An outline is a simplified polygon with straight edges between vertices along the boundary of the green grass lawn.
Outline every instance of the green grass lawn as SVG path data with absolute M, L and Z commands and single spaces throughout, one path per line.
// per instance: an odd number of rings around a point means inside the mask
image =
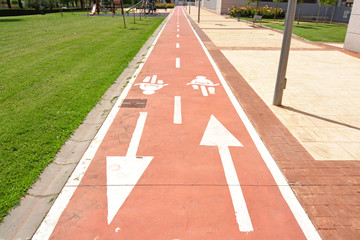
M 56 153 L 79 125 L 103 94 L 116 79 L 146 41 L 163 20 L 163 18 L 143 18 L 134 25 L 132 17 L 127 20 L 127 29 L 123 29 L 123 19 L 119 17 L 88 17 L 78 13 L 65 13 L 63 18 L 60 13 L 17 17 L 0 17 L 0 70 L 0 197 L 0 221 L 16 205 L 27 190 L 37 179 L 42 170 L 52 161 Z
M 322 42 L 344 42 L 347 30 L 347 26 L 338 24 L 318 23 L 319 24 L 308 22 L 301 22 L 298 24 L 295 22 L 293 26 L 293 34 L 303 38 L 311 41 Z M 284 30 L 284 24 L 278 21 L 279 22 L 266 21 L 265 19 L 264 25 L 275 29 Z

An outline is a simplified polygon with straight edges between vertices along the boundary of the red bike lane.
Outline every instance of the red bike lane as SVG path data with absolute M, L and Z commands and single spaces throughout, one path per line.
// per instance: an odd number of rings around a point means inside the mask
M 132 86 L 92 159 L 87 159 L 89 165 L 81 179 L 72 177 L 64 188 L 73 191 L 68 202 L 63 204 L 64 209 L 57 209 L 55 214 L 50 212 L 33 239 L 233 239 L 319 239 L 309 219 L 302 220 L 307 224 L 299 224 L 299 217 L 294 216 L 278 185 L 231 100 L 219 76 L 189 23 L 182 8 L 177 7 L 173 12 L 144 65 Z

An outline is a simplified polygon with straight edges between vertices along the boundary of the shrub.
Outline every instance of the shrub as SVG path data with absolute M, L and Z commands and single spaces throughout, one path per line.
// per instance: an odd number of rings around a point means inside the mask
M 231 17 L 237 17 L 237 12 L 241 12 L 241 17 L 252 17 L 255 15 L 260 15 L 264 18 L 274 18 L 276 12 L 276 17 L 279 18 L 284 18 L 285 16 L 285 12 L 280 8 L 270 7 L 266 5 L 267 6 L 257 8 L 252 6 L 246 7 L 242 7 L 234 6 L 228 9 Z
M 45 8 L 45 9 L 49 9 L 52 10 L 56 5 L 56 0 L 27 0 L 26 3 L 28 8 L 33 8 L 37 10 Z
M 170 3 L 166 3 L 166 7 L 164 3 L 156 3 L 156 8 L 160 9 L 169 8 L 174 8 L 175 6 L 175 4 Z

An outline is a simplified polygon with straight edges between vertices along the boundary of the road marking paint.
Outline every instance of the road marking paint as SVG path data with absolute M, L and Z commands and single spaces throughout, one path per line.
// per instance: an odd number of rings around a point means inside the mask
M 179 32 L 179 29 L 177 29 L 177 32 Z
M 157 75 L 153 75 L 149 84 L 149 80 L 150 78 L 149 76 L 145 77 L 145 78 L 142 83 L 138 83 L 133 86 L 138 86 L 138 84 L 143 91 L 143 94 L 147 95 L 151 95 L 155 93 L 155 91 L 156 91 L 168 85 L 169 84 L 164 84 L 162 80 L 157 80 Z
M 201 85 L 203 86 L 200 86 L 201 91 L 203 95 L 204 96 L 208 96 L 208 94 L 205 86 Z
M 137 152 L 146 120 L 147 112 L 141 112 L 132 136 L 127 153 L 125 157 L 115 156 L 106 156 L 107 172 L 107 196 L 108 210 L 107 223 L 109 225 L 125 201 L 154 157 L 136 157 Z
M 137 121 L 136 127 L 133 133 L 132 138 L 130 142 L 126 156 L 127 157 L 132 158 L 136 158 L 136 154 L 138 149 L 142 133 L 144 128 L 147 115 L 147 112 L 140 112 L 140 115 Z
M 192 85 L 193 89 L 198 90 L 200 85 L 200 88 L 203 95 L 204 96 L 208 96 L 208 92 L 211 94 L 215 94 L 215 86 L 217 86 L 220 84 L 215 84 L 204 76 L 197 76 L 196 79 L 193 80 L 189 83 L 186 85 Z
M 150 81 L 150 76 L 148 76 L 142 81 L 146 83 Z
M 236 172 L 234 164 L 229 150 L 229 146 L 233 146 L 244 147 L 213 115 L 211 115 L 210 119 L 207 126 L 202 139 L 200 145 L 205 146 L 217 146 L 219 151 L 220 156 L 224 170 L 232 201 L 235 212 L 236 220 L 239 226 L 239 230 L 242 232 L 247 232 L 254 231 L 249 214 L 246 204 Z
M 131 88 L 137 76 L 140 72 L 151 53 L 160 36 L 173 14 L 173 12 L 166 18 L 165 23 L 152 44 L 142 61 L 142 62 L 134 73 L 128 84 L 125 88 L 116 102 L 96 135 L 86 151 L 72 174 L 51 208 L 32 238 L 32 240 L 40 240 L 49 239 L 60 217 L 64 211 L 82 179 L 97 151 L 119 110 L 121 105 Z
M 176 68 L 180 68 L 180 58 L 176 58 Z
M 177 28 L 179 28 L 179 25 L 177 25 Z
M 181 37 L 179 36 L 181 35 L 177 34 L 177 38 Z
M 176 48 L 180 48 L 180 44 L 178 43 L 176 43 Z
M 174 99 L 174 124 L 182 124 L 182 120 L 181 107 L 181 96 L 175 96 Z
M 234 95 L 231 90 L 212 57 L 206 48 L 204 44 L 192 26 L 183 8 L 183 12 L 188 23 L 198 40 L 208 58 L 214 69 L 233 105 L 239 116 L 243 122 L 247 130 L 259 152 L 275 180 L 283 197 L 287 203 L 303 232 L 307 239 L 316 240 L 321 240 L 321 238 L 305 211 L 297 199 L 280 170 L 275 161 L 264 144 L 247 116 Z
M 156 83 L 157 75 L 153 75 L 151 81 L 152 84 L 155 84 Z

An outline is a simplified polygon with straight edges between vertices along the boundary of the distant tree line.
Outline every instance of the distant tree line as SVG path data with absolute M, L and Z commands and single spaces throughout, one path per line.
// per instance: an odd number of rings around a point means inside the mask
M 18 5 L 19 8 L 24 8 L 24 4 L 26 8 L 33 8 L 37 10 L 39 10 L 43 8 L 49 9 L 51 10 L 55 8 L 66 7 L 74 7 L 83 9 L 87 6 L 91 6 L 93 4 L 93 0 L 23 0 L 25 1 L 19 0 L 0 0 L 2 4 L 6 4 L 8 8 L 12 8 L 14 5 Z M 124 5 L 132 5 L 132 0 L 123 0 Z M 104 0 L 101 2 L 106 2 L 110 3 L 112 1 L 110 0 Z M 166 0 L 167 4 L 171 2 L 171 0 Z M 135 3 L 137 3 L 141 0 L 135 0 Z M 25 2 L 25 4 L 22 3 Z M 163 2 L 162 0 L 161 3 Z

